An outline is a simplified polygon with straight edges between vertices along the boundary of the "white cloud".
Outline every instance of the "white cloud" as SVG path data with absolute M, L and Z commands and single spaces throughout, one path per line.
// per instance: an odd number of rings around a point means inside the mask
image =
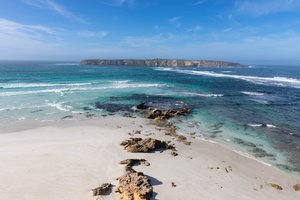
M 86 23 L 84 24 L 88 23 L 83 19 L 82 18 L 77 16 L 63 7 L 63 6 L 57 3 L 52 0 L 23 0 L 26 4 L 40 8 L 43 8 L 51 10 L 56 13 L 62 16 L 78 22 L 81 23 Z
M 169 23 L 177 27 L 180 27 L 181 26 L 180 17 L 174 17 L 169 19 Z
M 107 36 L 108 34 L 108 32 L 102 31 L 98 32 L 85 30 L 86 31 L 82 31 L 78 32 L 79 37 L 80 36 L 89 38 L 94 37 L 98 37 L 102 38 Z
M 238 12 L 248 15 L 257 16 L 265 15 L 278 12 L 285 12 L 297 10 L 300 10 L 300 1 L 298 0 L 265 0 L 251 1 L 247 0 L 245 1 L 239 1 L 236 3 Z

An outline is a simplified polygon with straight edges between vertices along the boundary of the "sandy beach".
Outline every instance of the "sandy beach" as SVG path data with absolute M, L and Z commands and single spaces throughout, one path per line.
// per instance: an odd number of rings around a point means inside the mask
M 43 127 L 17 132 L 0 134 L 0 200 L 18 199 L 27 200 L 58 200 L 119 199 L 119 194 L 114 192 L 118 183 L 115 179 L 124 173 L 124 167 L 119 164 L 121 160 L 132 158 L 143 158 L 149 162 L 150 166 L 141 165 L 133 168 L 150 177 L 154 192 L 153 199 L 211 199 L 229 199 L 262 199 L 295 200 L 300 198 L 300 192 L 296 192 L 293 187 L 299 180 L 257 160 L 246 157 L 233 151 L 222 145 L 188 137 L 188 141 L 192 141 L 191 145 L 186 145 L 156 129 L 154 125 L 149 125 L 147 120 L 138 118 L 134 119 L 117 116 L 110 116 L 81 122 L 69 121 L 52 126 Z M 134 130 L 141 130 L 141 134 L 136 136 L 144 138 L 149 137 L 167 141 L 171 140 L 177 150 L 179 156 L 173 157 L 169 151 L 150 153 L 127 153 L 120 145 L 122 140 L 132 137 L 128 134 Z M 106 182 L 114 184 L 112 192 L 106 196 L 93 197 L 91 190 Z M 277 190 L 269 185 L 274 183 L 280 185 L 284 190 Z M 172 186 L 172 181 L 176 186 Z

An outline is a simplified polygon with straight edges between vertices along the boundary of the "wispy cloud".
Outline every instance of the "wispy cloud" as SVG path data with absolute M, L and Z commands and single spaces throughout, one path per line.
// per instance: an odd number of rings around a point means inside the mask
M 95 37 L 102 38 L 107 36 L 108 34 L 109 33 L 105 31 L 95 32 L 97 31 L 92 31 L 84 30 L 86 31 L 82 31 L 78 32 L 78 35 L 83 37 L 90 38 Z
M 238 1 L 236 2 L 237 10 L 239 13 L 247 15 L 258 16 L 265 15 L 273 13 L 282 12 L 287 12 L 291 11 L 300 10 L 300 1 L 298 0 L 265 0 L 251 1 L 247 0 L 245 1 Z
M 180 27 L 181 26 L 180 17 L 174 17 L 169 19 L 169 23 L 177 27 Z
M 77 16 L 70 11 L 65 8 L 61 5 L 52 0 L 23 0 L 26 4 L 40 8 L 52 10 L 54 12 L 62 16 L 72 20 L 77 21 L 77 22 L 86 24 L 87 22 L 83 19 L 82 18 Z
M 117 6 L 115 7 L 119 6 L 128 5 L 129 7 L 133 7 L 135 5 L 136 1 L 134 0 L 101 0 L 100 2 L 106 5 L 113 6 Z
M 2 18 L 0 18 L 0 34 L 11 35 L 9 36 L 26 37 L 36 39 L 40 39 L 41 37 L 41 35 L 47 34 L 48 36 L 51 35 L 55 35 L 55 31 L 52 29 L 46 26 L 36 25 L 31 25 L 23 24 L 10 20 Z

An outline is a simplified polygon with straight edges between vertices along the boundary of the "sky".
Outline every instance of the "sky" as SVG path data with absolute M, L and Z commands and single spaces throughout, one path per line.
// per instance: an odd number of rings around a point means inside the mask
M 240 62 L 246 64 L 279 64 L 300 65 L 300 0 L 75 0 L 0 0 L 0 60 L 39 60 L 78 61 L 82 59 L 93 58 L 105 59 L 126 58 L 140 59 L 145 58 L 192 59 L 208 59 Z

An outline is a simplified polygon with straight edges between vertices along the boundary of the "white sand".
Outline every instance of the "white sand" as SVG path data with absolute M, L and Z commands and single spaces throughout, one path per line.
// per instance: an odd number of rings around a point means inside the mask
M 154 185 L 155 199 L 166 200 L 171 199 L 204 200 L 258 200 L 262 199 L 283 200 L 300 200 L 300 192 L 293 191 L 292 186 L 298 181 L 284 173 L 274 168 L 236 153 L 220 145 L 190 138 L 192 145 L 188 146 L 174 141 L 179 154 L 176 158 L 171 156 L 169 151 L 146 154 L 133 154 L 125 152 L 119 144 L 124 139 L 130 137 L 127 133 L 134 129 L 142 130 L 142 134 L 137 137 L 150 133 L 156 133 L 152 137 L 159 139 L 171 140 L 171 138 L 160 133 L 151 126 L 147 126 L 145 120 L 117 117 L 107 117 L 102 119 L 79 122 L 67 122 L 64 126 L 52 127 L 45 127 L 13 133 L 0 134 L 0 200 L 80 200 L 97 199 L 93 197 L 90 190 L 106 182 L 117 184 L 116 178 L 124 174 L 124 167 L 118 164 L 121 160 L 129 158 L 145 158 L 150 162 L 151 166 L 139 166 L 134 168 L 150 176 Z M 99 199 L 118 199 L 118 194 L 113 192 L 109 196 L 99 197 Z M 282 192 L 269 186 L 268 183 L 276 183 L 283 187 Z M 232 171 L 226 172 L 224 167 L 232 166 Z M 174 182 L 178 187 L 172 187 L 170 182 Z M 143 128 L 138 127 L 143 124 Z

